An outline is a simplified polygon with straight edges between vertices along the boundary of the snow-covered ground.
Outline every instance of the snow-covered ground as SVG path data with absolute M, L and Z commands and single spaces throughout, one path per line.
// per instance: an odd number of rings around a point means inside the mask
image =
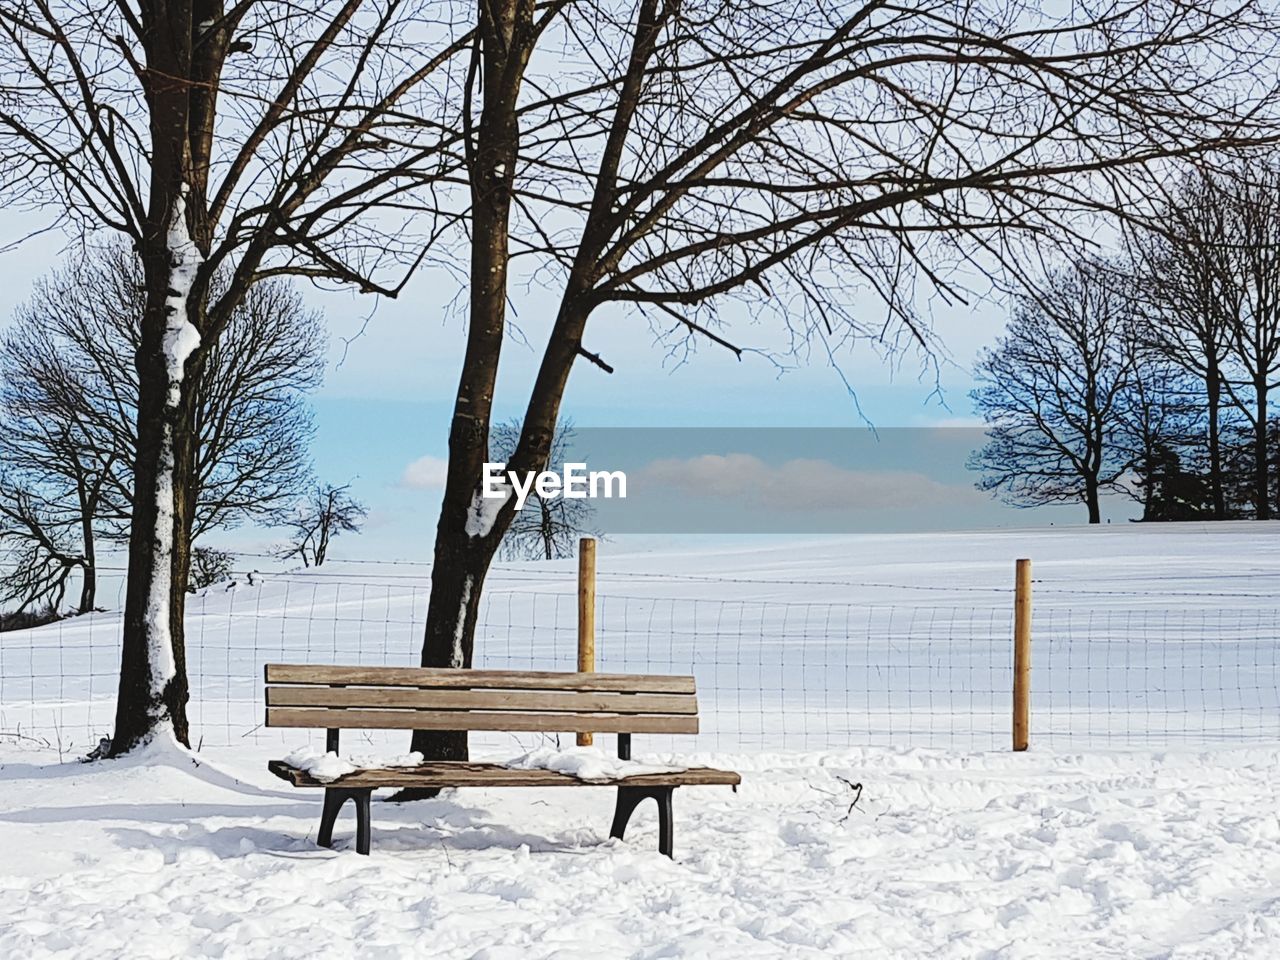
M 1280 955 L 1280 661 L 1280 525 L 1227 524 L 864 537 L 667 552 L 601 551 L 598 649 L 602 668 L 696 673 L 705 727 L 697 738 L 637 738 L 637 758 L 656 763 L 699 761 L 742 771 L 743 788 L 684 788 L 676 794 L 676 861 L 657 854 L 654 810 L 641 807 L 624 844 L 606 839 L 613 798 L 607 788 L 457 792 L 423 804 L 375 804 L 372 857 L 351 851 L 352 810 L 339 823 L 337 851 L 314 846 L 320 798 L 269 776 L 265 762 L 319 739 L 305 732 L 261 730 L 261 664 L 270 661 L 413 663 L 428 585 L 423 568 L 353 564 L 254 578 L 192 598 L 187 626 L 196 760 L 171 750 L 136 760 L 80 764 L 72 758 L 110 728 L 120 619 L 111 613 L 1 636 L 0 641 L 0 957 L 346 956 L 531 958 L 788 957 L 1269 957 Z M 502 566 L 488 585 L 478 651 L 481 665 L 572 669 L 575 631 L 572 563 Z M 1012 559 L 1035 560 L 1032 752 L 1008 754 Z M 506 759 L 548 745 L 542 737 L 483 737 L 477 751 Z M 343 739 L 352 753 L 408 744 L 399 736 Z
M 331 852 L 314 845 L 319 799 L 269 776 L 262 747 L 203 756 L 199 767 L 176 755 L 94 764 L 50 764 L 46 755 L 7 747 L 0 754 L 0 957 L 327 957 L 484 958 L 488 960 L 796 957 L 957 958 L 1132 957 L 1269 958 L 1280 952 L 1280 831 L 1276 798 L 1280 751 L 1266 748 L 1168 752 L 957 756 L 933 751 L 852 750 L 840 753 L 703 757 L 743 772 L 742 788 L 685 788 L 676 793 L 675 862 L 658 855 L 653 809 L 638 810 L 625 843 L 606 839 L 613 799 L 608 788 L 457 792 L 422 804 L 374 803 L 373 854 L 362 858 L 351 849 L 352 815 L 348 807 Z M 851 783 L 864 784 L 853 812 Z
M 699 737 L 661 742 L 660 747 L 681 750 L 835 749 L 868 744 L 986 751 L 1008 744 L 1013 563 L 1021 555 L 1034 559 L 1033 735 L 1039 744 L 1064 749 L 1280 740 L 1280 524 L 1239 523 L 837 537 L 801 542 L 627 553 L 625 543 L 601 546 L 597 650 L 600 670 L 692 673 L 697 676 L 704 723 Z M 189 599 L 187 633 L 194 738 L 208 747 L 273 737 L 260 728 L 263 662 L 417 663 L 428 592 L 428 571 L 418 566 L 334 563 L 319 570 L 241 578 Z M 110 731 L 118 665 L 119 615 L 107 613 L 0 636 L 0 730 L 23 730 L 75 751 Z M 477 649 L 479 666 L 574 669 L 576 636 L 573 562 L 500 565 L 486 584 Z

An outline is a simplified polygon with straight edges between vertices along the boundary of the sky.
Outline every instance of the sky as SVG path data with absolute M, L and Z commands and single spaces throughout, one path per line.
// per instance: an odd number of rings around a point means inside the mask
M 1006 315 L 999 301 L 970 306 L 934 307 L 928 314 L 943 351 L 936 371 L 911 353 L 890 362 L 865 343 L 841 358 L 838 371 L 820 351 L 781 362 L 754 352 L 737 359 L 722 347 L 702 342 L 692 355 L 674 356 L 640 317 L 603 313 L 591 318 L 585 345 L 615 367 L 611 376 L 584 361 L 575 365 L 562 408 L 580 432 L 600 440 L 609 431 L 650 430 L 614 436 L 602 449 L 635 452 L 617 437 L 645 437 L 639 448 L 666 462 L 677 447 L 688 468 L 707 471 L 688 444 L 691 437 L 711 438 L 706 455 L 780 458 L 769 469 L 799 469 L 792 461 L 830 467 L 829 482 L 866 494 L 893 486 L 905 471 L 912 482 L 949 488 L 931 510 L 899 508 L 883 515 L 873 495 L 861 517 L 844 514 L 834 525 L 844 530 L 969 528 L 1082 522 L 1083 508 L 1014 509 L 975 492 L 963 460 L 980 439 L 967 394 L 974 356 L 999 333 Z M 465 331 L 454 279 L 441 269 L 423 269 L 396 300 L 306 288 L 307 300 L 323 311 L 332 338 L 325 385 L 313 396 L 318 431 L 312 451 L 317 474 L 323 480 L 350 485 L 371 511 L 363 534 L 334 545 L 336 556 L 425 560 L 430 557 L 451 404 L 461 363 Z M 512 300 L 517 333 L 506 340 L 495 404 L 497 420 L 522 413 L 554 306 L 554 291 L 516 289 Z M 29 294 L 33 280 L 70 254 L 63 238 L 47 233 L 0 254 L 0 325 Z M 778 353 L 784 345 L 779 329 L 731 315 L 738 345 Z M 270 531 L 244 530 L 210 534 L 209 543 L 248 553 L 267 550 L 280 536 Z M 735 511 L 760 511 L 732 489 L 712 512 L 721 522 L 698 535 L 730 532 Z M 656 539 L 666 541 L 677 534 L 651 506 L 620 525 L 631 538 L 648 523 Z M 778 444 L 779 436 L 796 427 L 842 430 L 850 442 L 812 434 L 815 445 Z M 743 523 L 746 533 L 824 530 L 820 512 L 801 520 L 794 508 L 780 530 L 761 531 L 758 523 Z M 28 224 L 6 212 L 0 240 L 16 237 Z M 924 428 L 960 431 L 930 447 Z M 655 441 L 656 428 L 681 428 L 682 440 Z M 887 452 L 910 434 L 910 457 Z M 1115 500 L 1110 509 L 1117 520 L 1130 515 L 1129 505 Z M 857 307 L 878 318 L 883 309 L 871 298 Z M 667 498 L 687 496 L 688 483 L 669 476 L 678 489 Z M 627 470 L 644 470 L 646 464 L 629 455 Z M 910 430 L 886 444 L 886 430 Z M 621 469 L 618 463 L 590 463 L 593 469 Z M 741 468 L 744 461 L 725 461 L 721 467 Z

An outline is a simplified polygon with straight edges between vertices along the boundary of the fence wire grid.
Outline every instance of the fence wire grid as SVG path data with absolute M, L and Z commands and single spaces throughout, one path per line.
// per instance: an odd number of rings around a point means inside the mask
M 706 751 L 834 750 L 865 745 L 975 751 L 1009 748 L 1011 711 L 1013 596 L 1007 587 L 973 590 L 969 603 L 842 603 L 713 597 L 728 584 L 766 583 L 765 594 L 816 582 L 667 576 L 700 596 L 633 596 L 647 581 L 633 576 L 602 579 L 595 622 L 598 671 L 692 674 L 697 678 L 702 730 L 696 737 L 645 737 L 651 748 Z M 1280 741 L 1280 608 L 1224 606 L 1216 595 L 1182 596 L 1176 606 L 1121 588 L 1060 590 L 1039 582 L 1033 620 L 1031 745 L 1059 749 Z M 262 728 L 262 666 L 269 662 L 415 665 L 419 657 L 430 584 L 422 575 L 365 578 L 308 574 L 259 575 L 203 591 L 187 600 L 187 645 L 192 742 L 203 747 L 297 740 L 299 732 Z M 0 635 L 0 733 L 45 740 L 73 753 L 110 733 L 118 675 L 120 615 L 96 614 Z M 572 581 L 552 590 L 542 578 L 506 575 L 493 579 L 481 606 L 474 666 L 505 669 L 576 670 L 577 600 Z

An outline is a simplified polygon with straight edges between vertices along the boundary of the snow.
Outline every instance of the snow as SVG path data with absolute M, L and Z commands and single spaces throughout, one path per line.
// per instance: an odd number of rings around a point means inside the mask
M 180 401 L 180 388 L 185 372 L 185 363 L 201 343 L 199 331 L 189 320 L 188 300 L 198 271 L 203 262 L 203 258 L 188 229 L 185 214 L 188 185 L 183 183 L 180 194 L 175 200 L 167 231 L 166 242 L 170 256 L 171 270 L 166 307 L 167 320 L 163 348 L 166 359 L 169 387 L 168 402 L 171 407 L 176 407 Z
M 498 482 L 498 486 L 506 488 L 505 497 L 485 497 L 481 489 L 477 489 L 470 504 L 464 530 L 469 538 L 483 538 L 491 532 L 501 509 L 511 497 L 513 491 L 510 482 L 505 477 Z
M 701 731 L 696 737 L 645 737 L 646 749 L 741 751 L 764 749 L 840 749 L 852 743 L 987 751 L 1008 746 L 1013 559 L 1034 558 L 1032 742 L 1061 749 L 1280 742 L 1280 524 L 1234 522 L 815 538 L 800 542 L 697 543 L 697 549 L 630 550 L 625 539 L 600 546 L 596 651 L 599 671 L 691 673 L 697 677 Z M 272 741 L 284 752 L 299 738 L 261 727 L 262 667 L 264 661 L 407 665 L 419 663 L 430 575 L 428 565 L 345 563 L 333 559 L 320 571 L 272 572 L 189 597 L 186 608 L 193 736 L 208 746 Z M 7 634 L 0 641 L 0 732 L 17 730 L 86 749 L 112 729 L 121 617 L 110 611 Z M 576 669 L 576 561 L 522 564 L 495 564 L 479 602 L 475 665 L 494 669 Z M 492 743 L 510 757 L 542 745 L 526 738 Z M 105 580 L 99 601 L 110 607 L 120 582 Z M 406 749 L 402 735 L 376 746 Z
M 498 762 L 511 769 L 548 770 L 587 780 L 606 780 L 635 775 L 678 771 L 685 768 L 676 765 L 619 760 L 595 747 L 579 747 L 563 749 L 543 746 L 514 758 Z M 326 752 L 304 744 L 285 755 L 284 762 L 305 772 L 320 782 L 333 782 L 360 769 L 394 767 L 413 767 L 423 762 L 423 755 L 418 752 L 399 754 L 362 753 L 344 757 L 333 751 Z
M 568 775 L 587 781 L 612 779 L 645 774 L 674 772 L 687 768 L 676 765 L 621 760 L 605 753 L 599 747 L 579 747 L 560 749 L 548 746 L 543 746 L 513 759 L 501 761 L 503 766 L 513 769 L 547 770 Z
M 421 764 L 424 758 L 420 752 L 390 755 L 371 753 L 354 754 L 347 759 L 332 751 L 326 752 L 317 750 L 310 746 L 304 745 L 293 750 L 284 757 L 284 762 L 306 772 L 315 779 L 324 782 L 331 782 L 363 768 L 412 767 Z
M 170 596 L 174 527 L 174 498 L 173 471 L 175 463 L 171 427 L 166 423 L 163 428 L 156 480 L 156 512 L 154 526 L 155 543 L 145 618 L 149 665 L 151 669 L 150 692 L 154 701 L 160 699 L 169 680 L 175 675 L 176 665 L 172 638 Z
M 465 666 L 465 656 L 463 646 L 469 602 L 470 602 L 473 585 L 473 578 L 469 573 L 464 579 L 454 631 L 450 662 L 451 667 L 458 668 Z
M 642 551 L 611 542 L 601 549 L 596 647 L 601 668 L 696 673 L 702 732 L 693 738 L 635 737 L 640 768 L 706 765 L 742 772 L 742 787 L 682 787 L 675 796 L 675 862 L 657 854 L 655 805 L 641 804 L 622 843 L 607 838 L 615 793 L 608 787 L 448 791 L 431 802 L 373 805 L 373 856 L 354 855 L 351 807 L 340 818 L 333 852 L 314 845 L 322 791 L 295 789 L 265 771 L 308 734 L 260 729 L 263 662 L 416 663 L 429 573 L 416 567 L 327 564 L 322 572 L 272 574 L 189 598 L 188 626 L 194 754 L 162 741 L 123 761 L 73 762 L 111 723 L 120 615 L 100 614 L 0 636 L 0 732 L 48 739 L 50 746 L 0 737 L 0 957 L 292 957 L 361 955 L 457 958 L 813 958 L 1270 957 L 1280 952 L 1280 826 L 1275 798 L 1280 762 L 1276 652 L 1280 647 L 1280 524 L 1227 523 L 851 537 Z M 498 565 L 486 582 L 475 656 L 483 667 L 574 668 L 574 562 Z M 1032 751 L 1008 753 L 1009 591 L 1015 556 L 1035 560 Z M 593 775 L 616 768 L 607 751 L 562 750 L 545 736 L 476 736 L 476 758 Z M 353 767 L 412 763 L 407 735 L 348 732 L 340 760 Z M 318 731 L 304 750 L 319 764 L 325 759 Z
M 639 807 L 623 842 L 607 839 L 614 792 L 610 788 L 459 790 L 430 802 L 373 805 L 373 855 L 355 855 L 351 807 L 339 818 L 333 851 L 315 846 L 320 791 L 291 788 L 262 769 L 269 754 L 251 747 L 205 755 L 58 765 L 44 753 L 4 746 L 0 759 L 0 956 L 30 958 L 375 956 L 507 960 L 659 958 L 957 958 L 1129 957 L 1268 958 L 1280 942 L 1280 829 L 1274 800 L 1280 749 L 952 755 L 938 751 L 865 749 L 823 753 L 662 758 L 738 769 L 745 779 L 736 796 L 728 787 L 682 788 L 675 799 L 675 861 L 657 854 L 654 806 Z M 851 812 L 852 783 L 863 783 L 862 799 Z
M 350 760 L 359 768 L 385 767 L 413 767 L 422 764 L 424 760 L 423 754 L 416 751 L 392 754 L 380 752 L 364 752 L 351 754 Z
M 307 773 L 315 779 L 324 782 L 332 782 L 359 769 L 356 765 L 343 759 L 335 752 L 321 752 L 309 747 L 302 747 L 291 752 L 284 757 L 284 762 Z

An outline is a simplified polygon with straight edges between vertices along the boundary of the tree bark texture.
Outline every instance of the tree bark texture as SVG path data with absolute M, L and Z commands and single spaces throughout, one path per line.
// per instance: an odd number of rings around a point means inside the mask
M 172 369 L 173 325 L 186 321 L 202 336 L 206 330 L 204 307 L 209 283 L 203 265 L 183 280 L 178 251 L 171 249 L 174 231 L 193 242 L 202 259 L 208 255 L 211 238 L 205 210 L 213 116 L 226 42 L 199 36 L 201 23 L 218 22 L 223 14 L 221 2 L 179 1 L 154 4 L 145 18 L 146 85 L 152 148 L 147 219 L 141 253 L 147 289 L 135 364 L 138 373 L 137 438 L 134 467 L 135 495 L 131 523 L 120 680 L 111 755 L 122 755 L 168 729 L 179 743 L 190 745 L 186 705 L 189 698 L 183 621 L 189 566 L 189 537 L 194 517 L 191 494 L 195 473 L 196 442 L 194 394 L 205 352 L 199 344 L 187 357 L 182 371 Z

